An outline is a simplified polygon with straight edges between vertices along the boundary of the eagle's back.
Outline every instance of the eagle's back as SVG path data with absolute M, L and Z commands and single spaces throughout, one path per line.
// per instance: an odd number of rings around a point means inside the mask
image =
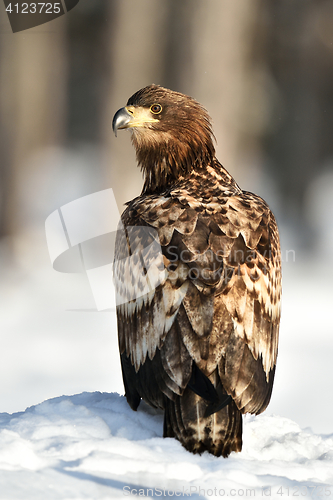
M 267 204 L 258 196 L 242 191 L 225 169 L 216 161 L 211 166 L 196 170 L 161 194 L 143 195 L 130 202 L 122 217 L 124 230 L 118 232 L 114 270 L 118 302 L 117 310 L 119 343 L 126 396 L 132 408 L 136 410 L 141 398 L 153 406 L 165 409 L 164 435 L 177 437 L 189 451 L 201 452 L 207 449 L 214 454 L 226 456 L 232 451 L 239 451 L 241 447 L 242 422 L 241 412 L 259 413 L 265 409 L 270 399 L 276 363 L 280 309 L 281 281 L 279 239 L 275 219 Z

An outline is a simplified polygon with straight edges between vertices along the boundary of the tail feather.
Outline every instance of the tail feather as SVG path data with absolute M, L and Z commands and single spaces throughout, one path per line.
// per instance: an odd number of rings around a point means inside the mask
M 207 451 L 217 456 L 227 457 L 233 451 L 239 452 L 242 448 L 242 415 L 233 400 L 225 407 L 213 414 L 206 416 L 207 402 L 197 395 L 191 389 L 186 388 L 182 396 L 177 396 L 173 402 L 166 397 L 165 402 L 164 431 L 164 437 L 176 437 L 189 452 L 196 453 L 200 453 Z

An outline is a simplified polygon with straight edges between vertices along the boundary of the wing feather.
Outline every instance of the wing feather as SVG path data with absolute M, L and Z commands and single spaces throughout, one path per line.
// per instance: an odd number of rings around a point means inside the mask
M 171 399 L 183 394 L 190 377 L 193 361 L 207 377 L 217 370 L 225 391 L 232 396 L 238 408 L 245 412 L 259 413 L 267 406 L 271 392 L 276 362 L 280 311 L 281 281 L 279 240 L 275 219 L 265 202 L 253 194 L 239 191 L 219 202 L 211 202 L 209 208 L 186 197 L 184 188 L 179 196 L 152 196 L 135 200 L 123 214 L 123 226 L 139 226 L 151 228 L 156 233 L 141 239 L 138 231 L 131 236 L 120 235 L 116 243 L 122 247 L 118 254 L 123 262 L 115 262 L 116 288 L 122 303 L 117 306 L 120 352 L 129 360 L 144 386 L 146 378 L 151 376 L 164 395 Z M 134 252 L 141 253 L 151 244 L 152 239 L 161 245 L 163 259 L 156 260 L 156 247 L 146 252 L 144 261 L 146 272 L 138 272 L 139 255 L 132 269 L 123 261 L 134 241 Z M 153 391 L 150 395 L 142 390 L 142 397 L 156 406 L 163 404 Z M 148 292 L 144 282 L 150 271 L 152 275 Z M 128 290 L 128 284 L 143 293 L 135 298 L 133 290 Z

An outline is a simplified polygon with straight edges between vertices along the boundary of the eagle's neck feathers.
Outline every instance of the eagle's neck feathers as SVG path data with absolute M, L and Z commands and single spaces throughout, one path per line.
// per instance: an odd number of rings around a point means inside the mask
M 172 133 L 159 131 L 157 134 L 154 130 L 146 130 L 143 134 L 134 130 L 132 136 L 132 141 L 136 150 L 138 164 L 143 173 L 144 179 L 144 184 L 142 194 L 161 193 L 170 188 L 178 182 L 184 179 L 194 171 L 201 171 L 214 163 L 215 151 L 211 135 L 208 130 L 186 130 L 182 129 L 178 135 L 176 130 Z

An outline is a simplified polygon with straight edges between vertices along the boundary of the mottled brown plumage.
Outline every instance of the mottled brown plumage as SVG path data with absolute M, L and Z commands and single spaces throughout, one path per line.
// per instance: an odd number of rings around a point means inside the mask
M 125 107 L 115 114 L 113 129 L 130 128 L 139 163 L 144 175 L 144 187 L 141 195 L 129 203 L 121 218 L 125 231 L 118 231 L 114 272 L 118 302 L 117 311 L 119 343 L 126 397 L 131 407 L 136 410 L 142 398 L 152 406 L 165 409 L 164 436 L 177 438 L 189 451 L 201 453 L 206 450 L 215 455 L 227 456 L 233 451 L 240 451 L 242 446 L 242 413 L 261 413 L 267 406 L 271 396 L 277 353 L 281 289 L 280 255 L 278 229 L 273 215 L 266 203 L 258 196 L 242 190 L 216 159 L 210 120 L 206 111 L 190 97 L 153 85 L 141 90 L 132 96 Z M 131 265 L 126 258 L 129 251 L 132 256 Z M 162 254 L 157 253 L 161 245 Z

